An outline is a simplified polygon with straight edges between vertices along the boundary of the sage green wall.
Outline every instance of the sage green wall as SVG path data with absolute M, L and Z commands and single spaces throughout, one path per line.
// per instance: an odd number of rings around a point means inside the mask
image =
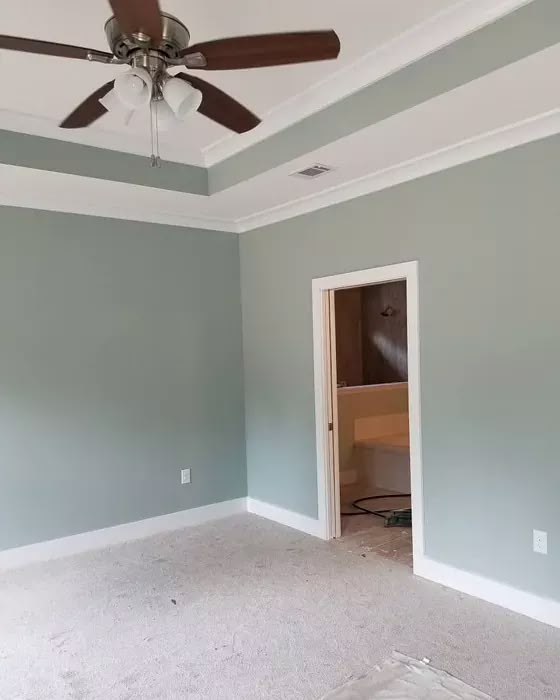
M 4 130 L 0 130 L 0 163 L 17 166 L 139 185 L 160 189 L 169 190 L 207 196 L 209 192 L 208 183 L 208 172 L 205 168 L 166 161 L 161 168 L 150 168 L 149 154 L 142 156 L 27 134 Z
M 65 214 L 0 207 L 0 550 L 247 495 L 246 483 L 238 239 L 237 235 Z M 185 467 L 192 467 L 192 485 L 181 487 L 179 471 Z
M 241 236 L 241 256 L 249 496 L 316 518 L 317 501 L 312 344 L 311 282 L 312 278 L 409 260 L 419 260 L 423 458 L 426 516 L 425 531 L 427 556 L 542 595 L 560 599 L 560 522 L 557 515 L 560 486 L 560 454 L 558 437 L 560 278 L 558 274 L 560 207 L 560 137 L 554 137 Z M 549 556 L 532 553 L 532 528 L 549 531 Z

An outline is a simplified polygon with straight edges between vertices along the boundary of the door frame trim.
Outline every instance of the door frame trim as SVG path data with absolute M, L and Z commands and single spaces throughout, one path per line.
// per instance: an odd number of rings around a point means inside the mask
M 407 337 L 410 449 L 412 511 L 413 559 L 416 564 L 424 558 L 424 512 L 422 466 L 420 384 L 418 278 L 418 261 L 405 262 L 312 279 L 313 345 L 318 499 L 318 515 L 321 536 L 325 539 L 332 539 L 336 534 L 336 519 L 333 495 L 335 483 L 334 465 L 329 444 L 329 392 L 330 382 L 328 361 L 329 325 L 326 315 L 329 307 L 326 302 L 330 291 L 340 289 L 402 280 L 406 280 L 407 294 Z M 334 431 L 338 430 L 336 410 L 334 412 Z

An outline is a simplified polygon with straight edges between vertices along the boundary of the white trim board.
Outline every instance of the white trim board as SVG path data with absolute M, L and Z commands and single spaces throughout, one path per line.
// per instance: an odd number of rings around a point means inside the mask
M 312 115 L 360 90 L 491 23 L 529 3 L 532 0 L 459 0 L 450 6 L 412 27 L 322 80 L 268 112 L 257 129 L 242 136 L 227 136 L 202 149 L 202 155 L 205 165 L 209 167 L 230 157 Z
M 182 227 L 231 232 L 240 234 L 318 210 L 475 160 L 560 133 L 560 109 L 556 109 L 493 131 L 481 133 L 475 137 L 394 165 L 390 167 L 312 194 L 238 218 L 228 216 L 225 210 L 222 216 L 196 215 L 197 200 L 202 199 L 211 204 L 215 201 L 219 208 L 220 193 L 207 197 L 177 193 L 178 198 L 173 209 L 162 210 L 161 205 L 150 201 L 150 187 L 110 182 L 113 193 L 123 188 L 135 196 L 134 205 L 124 206 L 122 201 L 117 205 L 114 197 L 91 196 L 90 184 L 99 191 L 99 181 L 84 177 L 11 166 L 0 165 L 0 170 L 5 169 L 10 173 L 9 186 L 0 186 L 0 205 L 137 221 L 142 221 Z M 246 181 L 232 188 L 249 186 Z M 181 201 L 182 197 L 189 199 L 187 207 Z M 55 179 L 60 181 L 59 188 L 52 185 Z M 291 164 L 285 164 L 282 168 L 289 170 Z
M 438 562 L 427 557 L 420 557 L 414 561 L 414 573 L 418 576 L 518 613 L 560 629 L 560 602 L 523 591 L 502 583 Z
M 414 558 L 414 574 L 422 578 L 526 616 L 543 623 L 560 628 L 560 602 L 523 591 L 502 583 L 438 562 L 420 554 Z M 313 536 L 325 539 L 324 530 L 320 521 L 252 498 L 247 498 L 247 511 Z
M 161 532 L 171 531 L 238 514 L 249 512 L 316 537 L 323 538 L 324 534 L 320 521 L 252 498 L 241 498 L 227 501 L 70 536 L 16 548 L 0 551 L 0 571 L 60 558 L 155 535 Z M 560 602 L 522 591 L 475 574 L 470 573 L 436 561 L 424 556 L 417 556 L 414 561 L 414 573 L 423 578 L 527 616 L 544 623 L 560 628 Z
M 0 205 L 125 220 L 221 231 L 239 232 L 234 221 L 211 216 L 205 212 L 197 216 L 196 209 L 204 210 L 199 202 L 207 203 L 208 196 L 162 190 L 144 185 L 119 182 L 84 176 L 0 163 Z
M 342 183 L 334 187 L 317 192 L 236 220 L 235 225 L 238 231 L 242 233 L 283 221 L 382 190 L 510 149 L 560 133 L 560 109 L 555 109 L 520 122 L 477 135 L 477 136 L 396 164 L 386 169 L 373 172 L 362 177 Z
M 246 498 L 235 499 L 154 517 L 101 529 L 11 549 L 0 551 L 0 570 L 10 569 L 25 565 L 64 557 L 151 536 L 159 533 L 202 524 L 202 523 L 246 512 L 247 508 Z
M 333 492 L 335 480 L 329 458 L 328 403 L 328 372 L 326 352 L 327 332 L 325 313 L 325 296 L 332 290 L 375 284 L 406 279 L 407 296 L 408 378 L 411 485 L 413 522 L 413 558 L 424 556 L 424 531 L 420 398 L 418 267 L 416 260 L 396 264 L 313 279 L 312 284 L 313 349 L 315 400 L 317 471 L 318 504 L 319 520 L 323 537 L 329 539 L 336 535 L 336 507 L 333 503 Z M 336 415 L 332 420 L 337 430 Z
M 320 521 L 298 513 L 255 499 L 249 497 L 247 500 L 247 511 L 251 513 L 316 537 L 323 537 L 323 533 Z

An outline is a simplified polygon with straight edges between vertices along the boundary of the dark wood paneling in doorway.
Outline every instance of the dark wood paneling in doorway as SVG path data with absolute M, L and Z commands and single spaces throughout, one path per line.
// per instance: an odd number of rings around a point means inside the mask
M 406 281 L 399 281 L 381 284 L 335 291 L 337 374 L 338 382 L 350 386 L 407 381 L 407 336 Z
M 335 291 L 336 344 L 337 370 L 337 381 L 347 386 L 355 386 L 363 384 L 362 329 L 362 293 L 361 288 L 352 288 Z
M 407 328 L 406 281 L 397 281 L 362 288 L 362 330 L 363 384 L 374 384 L 407 381 L 408 377 L 407 364 Z

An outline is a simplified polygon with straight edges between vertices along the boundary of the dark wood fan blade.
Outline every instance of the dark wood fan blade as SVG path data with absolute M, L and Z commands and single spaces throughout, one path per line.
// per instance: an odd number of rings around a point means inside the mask
M 102 86 L 84 100 L 60 125 L 61 128 L 72 129 L 85 127 L 91 124 L 107 112 L 106 108 L 98 100 L 102 98 L 114 87 L 114 80 L 112 80 Z
M 198 77 L 179 72 L 175 77 L 179 78 L 190 84 L 201 92 L 203 96 L 202 102 L 198 110 L 201 114 L 235 132 L 244 133 L 256 127 L 261 121 L 256 115 L 220 89 Z
M 187 67 L 195 69 L 218 70 L 241 69 L 317 61 L 337 58 L 340 51 L 340 40 L 334 30 L 325 30 L 235 37 L 200 43 L 187 48 L 181 54 Z
M 161 13 L 158 0 L 109 0 L 110 4 L 119 26 L 123 33 L 130 35 L 141 33 L 147 35 L 151 39 L 153 44 L 159 43 L 162 38 L 162 24 Z
M 84 59 L 88 60 L 88 55 L 94 55 L 99 58 L 105 57 L 108 63 L 111 59 L 113 54 L 103 52 L 96 50 L 83 47 L 56 43 L 45 41 L 4 35 L 0 35 L 0 49 L 4 49 L 9 50 L 69 58 Z

